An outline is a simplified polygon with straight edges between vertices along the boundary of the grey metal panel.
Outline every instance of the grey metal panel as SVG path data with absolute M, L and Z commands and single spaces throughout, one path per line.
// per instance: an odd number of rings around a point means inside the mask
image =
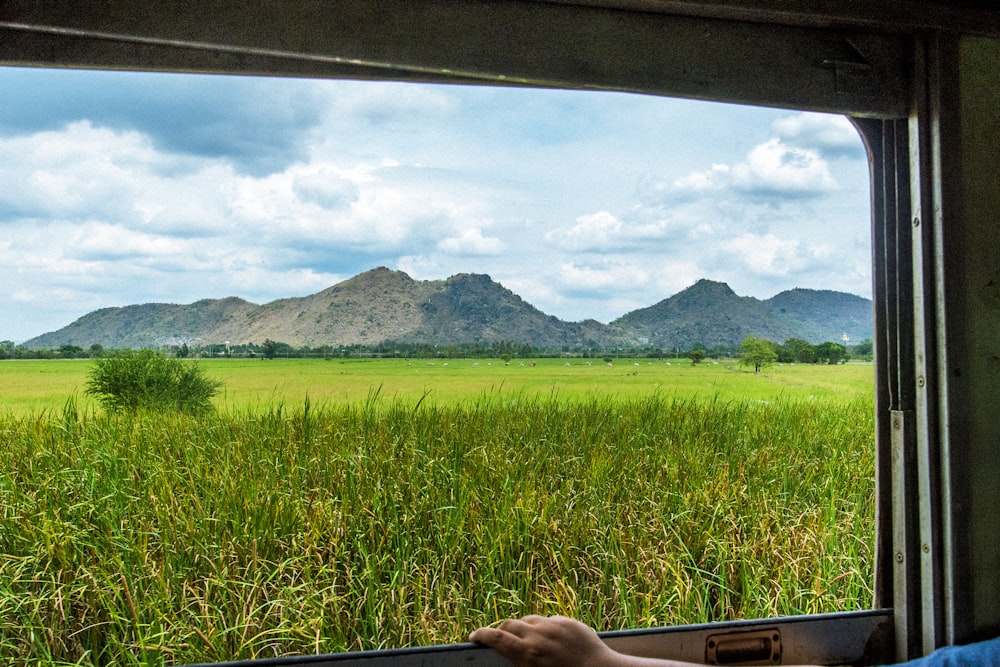
M 892 610 L 874 610 L 870 611 L 757 620 L 601 633 L 602 639 L 614 649 L 627 654 L 657 658 L 666 658 L 699 663 L 706 661 L 707 638 L 728 630 L 775 629 L 781 633 L 781 664 L 880 664 L 891 660 L 893 640 Z M 473 644 L 441 646 L 224 663 L 212 663 L 213 667 L 286 667 L 307 665 L 311 667 L 452 667 L 461 665 L 506 666 L 511 664 L 489 649 Z
M 893 631 L 892 610 L 874 610 L 870 611 L 778 618 L 666 628 L 650 631 L 632 631 L 602 634 L 605 641 L 614 648 L 624 653 L 648 657 L 673 659 L 699 663 L 706 661 L 706 643 L 708 638 L 727 629 L 732 630 L 763 628 L 776 628 L 780 630 L 782 648 L 781 664 L 879 664 L 891 660 L 893 655 Z
M 995 546 L 1000 527 L 1000 351 L 1000 260 L 1000 225 L 996 213 L 1000 208 L 1000 68 L 1000 39 L 933 33 L 915 52 L 913 115 L 909 119 L 911 234 L 903 234 L 904 224 L 897 225 L 895 260 L 911 259 L 907 286 L 907 263 L 900 262 L 895 271 L 900 308 L 887 328 L 899 341 L 887 350 L 900 394 L 894 403 L 902 428 L 893 442 L 895 472 L 892 484 L 894 524 L 893 550 L 899 559 L 893 584 L 901 658 L 925 653 L 942 644 L 961 643 L 1000 635 L 1000 553 Z M 894 254 L 887 249 L 888 265 Z
M 931 100 L 932 146 L 937 152 L 933 205 L 929 217 L 930 293 L 934 295 L 933 317 L 938 335 L 933 370 L 938 377 L 930 404 L 938 413 L 939 465 L 942 493 L 937 501 L 942 513 L 942 568 L 946 576 L 941 603 L 946 613 L 943 643 L 955 643 L 1000 635 L 1000 459 L 1000 305 L 1000 143 L 1000 39 L 946 36 L 938 46 L 938 95 Z
M 72 2 L 7 0 L 0 7 L 0 63 L 16 65 L 67 66 L 311 75 L 316 76 L 497 83 L 617 90 L 885 117 L 905 116 L 909 103 L 907 38 L 855 30 L 835 31 L 780 25 L 748 25 L 737 21 L 522 1 L 488 2 L 481 0 L 356 0 L 352 2 L 195 0 L 150 3 L 118 0 Z

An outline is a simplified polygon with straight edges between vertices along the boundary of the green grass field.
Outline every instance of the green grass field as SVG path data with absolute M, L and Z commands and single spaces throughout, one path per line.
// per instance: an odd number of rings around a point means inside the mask
M 496 395 L 575 399 L 602 396 L 624 399 L 653 396 L 772 400 L 778 397 L 843 401 L 873 396 L 873 372 L 871 364 L 823 365 L 774 365 L 757 375 L 731 361 L 693 366 L 685 360 L 615 360 L 610 367 L 601 360 L 567 359 L 513 360 L 508 367 L 498 360 L 330 360 L 314 359 L 238 360 L 234 359 L 198 361 L 209 376 L 225 383 L 216 403 L 220 409 L 265 408 L 278 404 L 301 405 L 306 398 L 319 405 L 364 401 L 375 391 L 384 399 L 412 404 L 422 399 L 437 404 L 451 404 Z M 83 391 L 90 362 L 85 360 L 8 361 L 0 363 L 0 407 L 15 414 L 60 410 L 72 398 L 82 410 L 93 404 Z
M 428 367 L 424 361 L 212 360 L 204 368 L 227 385 L 216 414 L 198 418 L 170 415 L 104 415 L 81 396 L 88 362 L 4 362 L 0 397 L 8 408 L 0 428 L 0 655 L 19 664 L 158 665 L 462 641 L 472 627 L 522 613 L 565 613 L 606 629 L 868 608 L 872 604 L 874 463 L 871 365 L 771 367 L 759 377 L 723 365 L 645 364 L 542 360 L 536 366 L 451 360 Z

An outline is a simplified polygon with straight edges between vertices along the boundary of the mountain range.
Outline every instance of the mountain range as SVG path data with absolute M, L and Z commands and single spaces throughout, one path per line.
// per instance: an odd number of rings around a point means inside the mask
M 30 348 L 100 345 L 107 348 L 147 348 L 178 344 L 262 343 L 266 338 L 295 346 L 344 345 L 375 345 L 389 341 L 437 344 L 489 343 L 502 341 L 525 343 L 544 349 L 608 348 L 621 345 L 687 349 L 698 342 L 707 347 L 738 345 L 747 334 L 780 342 L 795 337 L 814 343 L 840 340 L 845 332 L 856 342 L 872 336 L 873 320 L 872 301 L 859 296 L 828 290 L 792 289 L 765 300 L 738 296 L 724 283 L 704 279 L 657 304 L 630 312 L 606 325 L 595 320 L 568 322 L 545 314 L 484 274 L 458 274 L 444 280 L 416 281 L 404 272 L 378 267 L 309 296 L 282 299 L 259 305 L 234 297 L 201 300 L 187 305 L 156 303 L 105 308 L 90 312 L 67 326 L 24 342 Z

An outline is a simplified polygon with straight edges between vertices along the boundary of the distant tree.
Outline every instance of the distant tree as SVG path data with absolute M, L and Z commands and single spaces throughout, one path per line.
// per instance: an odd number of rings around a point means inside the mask
M 705 358 L 706 352 L 702 349 L 692 349 L 688 354 L 689 359 L 690 359 L 693 366 L 696 365 Z
M 168 358 L 149 350 L 127 350 L 96 360 L 90 370 L 85 392 L 94 396 L 109 411 L 133 411 L 145 409 L 163 412 L 175 411 L 191 414 L 199 414 L 212 410 L 211 399 L 219 390 L 221 383 L 206 377 L 199 366 L 176 358 Z
M 731 357 L 735 356 L 735 350 L 732 346 L 719 344 L 714 346 L 707 351 L 707 356 L 714 358 L 718 358 Z
M 825 342 L 815 347 L 817 362 L 825 362 L 831 365 L 837 364 L 846 361 L 848 355 L 845 347 L 840 344 L 832 342 Z
M 4 359 L 13 358 L 15 355 L 16 344 L 10 340 L 5 340 L 0 342 L 0 359 Z
M 852 352 L 855 356 L 868 359 L 871 359 L 873 352 L 873 343 L 872 339 L 864 339 L 852 347 Z
M 782 346 L 783 354 L 779 352 L 779 361 L 803 363 L 811 363 L 815 362 L 815 349 L 813 345 L 804 339 L 798 338 L 788 338 Z
M 262 343 L 262 354 L 265 359 L 274 359 L 277 353 L 278 343 L 268 338 Z
M 777 354 L 772 347 L 771 342 L 766 339 L 746 336 L 740 346 L 741 354 L 739 364 L 746 366 L 754 366 L 754 373 L 759 373 L 760 370 L 774 363 L 777 359 Z
M 89 348 L 89 353 L 90 357 L 95 358 L 103 356 L 104 352 L 103 346 L 97 343 L 93 343 Z
M 69 359 L 85 357 L 83 348 L 75 345 L 68 344 L 64 344 L 60 346 L 58 351 L 59 357 Z

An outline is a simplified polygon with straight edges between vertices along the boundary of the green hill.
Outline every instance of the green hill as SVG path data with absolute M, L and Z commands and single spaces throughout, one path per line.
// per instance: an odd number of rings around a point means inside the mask
M 840 339 L 845 331 L 855 341 L 872 336 L 872 302 L 861 297 L 840 292 L 793 289 L 765 301 L 736 295 L 726 284 L 704 280 L 652 306 L 631 312 L 606 325 L 593 320 L 569 323 L 542 312 L 486 275 L 461 273 L 444 280 L 416 281 L 405 273 L 381 267 L 366 272 L 310 296 L 281 299 L 260 306 L 235 297 L 187 304 L 145 304 L 97 310 L 58 330 L 26 341 L 28 348 L 100 345 L 107 348 L 138 348 L 180 344 L 261 343 L 267 338 L 297 346 L 376 344 L 387 341 L 438 344 L 487 343 L 503 341 L 528 344 L 541 349 L 570 349 L 632 345 L 687 349 L 694 345 L 738 345 L 746 334 L 781 341 L 795 336 L 814 343 Z

